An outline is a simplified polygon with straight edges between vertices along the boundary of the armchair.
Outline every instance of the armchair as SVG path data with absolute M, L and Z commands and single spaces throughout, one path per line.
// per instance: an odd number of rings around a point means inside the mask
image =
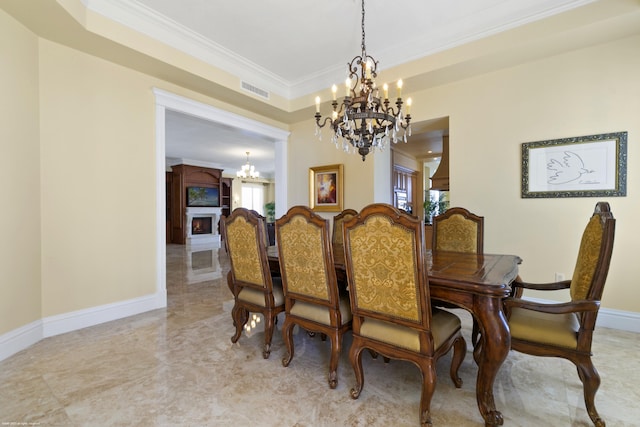
M 593 333 L 612 254 L 615 228 L 615 221 L 608 203 L 599 201 L 583 233 L 576 264 L 571 280 L 547 284 L 539 284 L 525 283 L 517 280 L 511 285 L 517 288 L 549 291 L 570 288 L 571 301 L 557 304 L 541 304 L 514 297 L 505 300 L 504 304 L 511 333 L 511 349 L 536 356 L 548 356 L 565 358 L 576 365 L 579 377 L 583 385 L 584 399 L 588 414 L 596 427 L 605 427 L 605 422 L 600 417 L 595 407 L 595 395 L 600 384 L 600 377 L 591 360 L 591 347 Z

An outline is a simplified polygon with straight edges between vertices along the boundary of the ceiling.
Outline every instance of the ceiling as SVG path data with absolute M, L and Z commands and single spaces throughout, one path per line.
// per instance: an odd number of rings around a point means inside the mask
M 244 3 L 215 0 L 44 0 L 37 2 L 18 0 L 2 0 L 0 6 L 40 36 L 107 59 L 277 122 L 287 124 L 313 117 L 313 98 L 319 93 L 327 99 L 330 85 L 344 80 L 347 62 L 361 53 L 361 5 L 359 0 L 266 0 Z M 620 37 L 638 29 L 638 20 L 621 20 L 631 13 L 638 17 L 638 0 L 384 0 L 367 0 L 365 23 L 367 53 L 379 61 L 379 83 L 405 79 L 404 95 L 497 69 L 602 41 L 604 37 Z M 272 175 L 274 166 L 273 142 L 263 137 L 179 113 L 169 112 L 167 117 L 166 152 L 168 157 L 206 162 L 234 172 L 246 161 L 246 151 L 261 174 Z M 447 117 L 412 123 L 413 133 L 408 144 L 399 143 L 397 149 L 422 157 L 428 149 L 440 152 L 441 135 L 449 130 Z M 239 87 L 238 80 L 262 91 L 268 98 L 262 98 Z M 134 34 L 158 41 L 151 52 Z M 173 54 L 163 57 L 168 47 L 186 53 L 185 57 Z M 414 97 L 414 107 L 428 100 Z M 92 13 L 112 23 L 105 26 Z M 76 7 L 81 3 L 87 10 Z
M 309 87 L 319 80 L 329 82 L 332 77 L 345 75 L 347 61 L 360 53 L 361 31 L 361 3 L 356 0 L 334 0 L 316 1 L 286 0 L 253 2 L 249 8 L 243 8 L 232 2 L 204 0 L 136 0 L 137 6 L 154 16 L 156 23 L 168 24 L 166 20 L 177 30 L 191 37 L 201 37 L 231 64 L 228 69 L 269 92 L 282 90 L 286 94 Z M 385 0 L 368 0 L 365 5 L 365 40 L 368 52 L 380 62 L 381 66 L 392 67 L 433 52 L 524 24 L 587 3 L 583 1 L 557 0 L 522 0 L 517 2 L 502 0 L 457 0 L 453 1 L 421 0 L 396 0 L 391 9 Z M 257 135 L 175 112 L 169 112 L 167 117 L 166 142 L 166 157 L 209 162 L 214 166 L 234 171 L 246 161 L 246 151 L 250 152 L 250 160 L 263 175 L 274 176 L 274 143 Z M 442 135 L 448 133 L 448 120 L 436 120 L 414 124 L 410 144 L 399 143 L 396 148 L 413 156 L 423 157 L 430 152 L 440 153 Z M 149 29 L 148 33 L 160 37 L 158 30 Z M 96 2 L 86 0 L 90 8 Z

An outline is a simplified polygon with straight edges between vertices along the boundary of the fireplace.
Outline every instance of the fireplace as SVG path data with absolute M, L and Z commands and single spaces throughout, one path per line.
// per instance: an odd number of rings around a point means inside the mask
M 212 234 L 212 217 L 208 216 L 209 217 L 193 217 L 191 225 L 191 234 L 194 235 L 208 234 Z
M 221 214 L 221 208 L 201 207 L 186 207 L 186 242 L 187 246 L 198 245 L 220 245 L 220 236 L 218 232 L 218 224 Z

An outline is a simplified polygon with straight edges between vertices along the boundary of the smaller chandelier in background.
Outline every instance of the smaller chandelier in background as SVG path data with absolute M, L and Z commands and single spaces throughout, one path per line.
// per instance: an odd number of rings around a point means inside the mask
M 237 177 L 240 178 L 250 178 L 254 179 L 259 177 L 259 172 L 255 169 L 254 165 L 251 165 L 249 161 L 249 156 L 250 152 L 246 151 L 247 159 L 246 164 L 242 165 L 241 169 L 237 171 Z
M 378 62 L 371 56 L 367 55 L 365 43 L 365 15 L 364 0 L 362 0 L 362 30 L 361 55 L 353 58 L 347 68 L 348 76 L 345 82 L 345 96 L 339 106 L 337 99 L 337 85 L 332 85 L 332 115 L 323 120 L 320 111 L 320 97 L 315 97 L 316 111 L 315 115 L 316 125 L 316 134 L 321 140 L 321 128 L 328 124 L 333 131 L 331 140 L 339 149 L 339 142 L 342 141 L 342 149 L 346 152 L 356 152 L 362 156 L 362 160 L 366 160 L 366 155 L 376 148 L 382 151 L 391 140 L 396 144 L 400 138 L 407 143 L 407 137 L 411 135 L 410 120 L 411 98 L 407 99 L 406 106 L 406 115 L 403 109 L 403 101 L 401 96 L 402 80 L 397 82 L 397 96 L 394 107 L 389 99 L 389 90 L 387 84 L 382 85 L 383 97 L 380 97 L 380 90 L 376 84 Z

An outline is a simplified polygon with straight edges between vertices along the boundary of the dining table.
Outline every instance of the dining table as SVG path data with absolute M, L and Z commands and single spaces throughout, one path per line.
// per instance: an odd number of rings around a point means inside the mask
M 446 302 L 469 311 L 477 321 L 481 332 L 480 339 L 473 351 L 474 359 L 478 366 L 476 389 L 477 404 L 486 426 L 503 425 L 503 415 L 495 408 L 493 388 L 495 378 L 510 349 L 511 342 L 509 328 L 503 308 L 503 299 L 511 295 L 511 282 L 518 276 L 518 267 L 522 260 L 517 255 L 453 252 L 449 251 L 427 250 L 425 258 L 431 299 Z M 347 284 L 343 245 L 334 245 L 333 250 L 334 262 L 339 283 Z M 268 258 L 272 271 L 279 271 L 278 252 L 276 246 L 267 247 Z

